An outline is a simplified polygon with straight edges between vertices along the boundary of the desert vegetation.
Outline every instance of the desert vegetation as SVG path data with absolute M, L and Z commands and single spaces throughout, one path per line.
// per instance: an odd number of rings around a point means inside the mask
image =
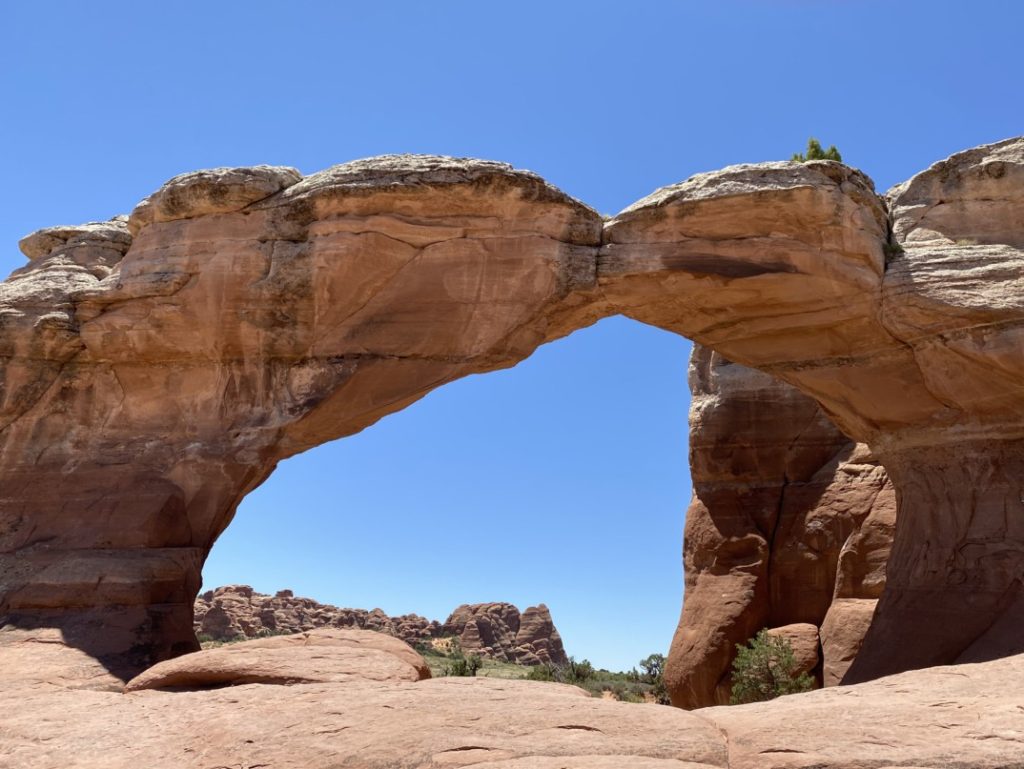
M 823 149 L 821 143 L 816 138 L 812 137 L 808 139 L 806 151 L 802 153 L 794 153 L 791 158 L 792 161 L 801 162 L 806 162 L 810 160 L 831 160 L 841 162 L 843 158 L 835 145 L 830 145 L 827 149 Z
M 415 647 L 425 659 L 435 677 L 450 676 L 473 676 L 521 679 L 533 681 L 562 683 L 577 686 L 587 691 L 593 696 L 628 702 L 670 704 L 663 678 L 664 654 L 651 654 L 630 671 L 616 672 L 594 667 L 588 659 L 578 660 L 571 656 L 565 665 L 545 664 L 529 666 L 463 654 L 456 638 L 445 638 L 419 644 Z
M 737 644 L 737 655 L 733 663 L 732 674 L 732 688 L 730 704 L 740 704 L 770 700 L 782 695 L 809 691 L 814 688 L 814 680 L 806 673 L 797 673 L 797 665 L 791 645 L 784 637 L 770 635 L 766 629 L 762 629 L 756 636 L 749 640 L 747 645 Z

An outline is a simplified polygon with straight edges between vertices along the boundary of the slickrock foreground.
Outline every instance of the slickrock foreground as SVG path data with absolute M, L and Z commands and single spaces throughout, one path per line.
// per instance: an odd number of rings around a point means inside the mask
M 396 155 L 349 163 L 306 177 L 289 168 L 214 169 L 175 177 L 125 218 L 40 231 L 21 241 L 30 262 L 0 285 L 0 605 L 1 645 L 21 634 L 48 639 L 50 629 L 125 680 L 155 663 L 196 649 L 191 618 L 202 564 L 242 498 L 289 456 L 358 431 L 457 377 L 514 365 L 542 344 L 616 312 L 689 337 L 731 361 L 766 372 L 810 396 L 837 427 L 885 468 L 899 506 L 882 596 L 844 683 L 914 668 L 995 659 L 1024 649 L 1024 358 L 1020 343 L 1024 321 L 1024 138 L 957 153 L 879 198 L 863 173 L 831 161 L 730 166 L 657 191 L 608 221 L 534 175 L 496 162 Z M 825 622 L 838 648 L 852 649 L 845 622 Z M 786 572 L 785 547 L 767 560 Z M 758 547 L 742 534 L 728 548 Z
M 916 671 L 862 685 L 833 688 L 763 704 L 695 711 L 601 700 L 567 685 L 486 678 L 375 680 L 384 656 L 400 668 L 416 655 L 411 649 L 383 651 L 382 658 L 359 657 L 359 646 L 322 644 L 319 659 L 299 654 L 292 658 L 292 681 L 224 686 L 222 680 L 194 679 L 185 687 L 158 690 L 140 685 L 172 666 L 208 670 L 212 652 L 199 652 L 157 666 L 122 692 L 123 686 L 82 652 L 17 631 L 4 631 L 13 636 L 0 646 L 0 669 L 5 671 L 5 697 L 18 705 L 0 710 L 0 765 L 29 769 L 207 769 L 214 767 L 297 769 L 423 767 L 473 767 L 477 769 L 760 769 L 827 766 L 837 769 L 879 769 L 883 767 L 1020 767 L 1024 758 L 1024 696 L 1020 687 L 1006 685 L 1024 676 L 1024 657 L 1013 657 L 989 663 Z M 232 645 L 239 673 L 246 663 L 265 671 L 267 644 L 280 638 Z M 401 646 L 401 642 L 371 631 L 342 631 L 378 649 L 381 639 Z M 351 675 L 318 681 L 303 665 L 314 671 L 346 669 Z
M 322 628 L 353 628 L 375 630 L 412 644 L 450 637 L 456 637 L 463 652 L 498 660 L 530 665 L 545 663 L 566 664 L 567 660 L 561 638 L 545 605 L 527 608 L 522 614 L 513 604 L 503 603 L 461 605 L 442 624 L 414 614 L 391 617 L 379 609 L 371 610 L 341 608 L 296 596 L 289 590 L 279 591 L 273 596 L 258 593 L 246 585 L 230 585 L 207 591 L 196 599 L 194 625 L 196 634 L 217 641 L 232 641 L 241 638 L 256 638 L 269 633 L 294 633 Z

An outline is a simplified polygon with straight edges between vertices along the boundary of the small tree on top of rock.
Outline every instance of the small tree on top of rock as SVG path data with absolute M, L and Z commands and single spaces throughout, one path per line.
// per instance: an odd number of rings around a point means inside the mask
M 794 153 L 790 160 L 800 162 L 806 162 L 810 160 L 832 160 L 840 162 L 843 161 L 841 155 L 835 145 L 830 145 L 827 150 L 823 149 L 821 144 L 816 138 L 812 137 L 808 139 L 806 153 Z
M 746 646 L 737 643 L 737 655 L 733 663 L 731 704 L 740 704 L 770 700 L 782 695 L 809 691 L 814 688 L 814 680 L 806 673 L 797 674 L 797 665 L 790 643 L 784 637 L 770 635 L 766 629 L 762 629 Z

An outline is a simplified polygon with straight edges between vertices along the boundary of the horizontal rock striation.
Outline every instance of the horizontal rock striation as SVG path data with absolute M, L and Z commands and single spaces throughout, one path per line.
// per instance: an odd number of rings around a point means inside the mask
M 257 638 L 270 634 L 298 633 L 321 628 L 351 628 L 381 632 L 413 645 L 439 639 L 456 637 L 465 653 L 527 665 L 546 663 L 564 665 L 567 661 L 561 638 L 545 605 L 527 608 L 522 614 L 513 604 L 499 603 L 463 605 L 457 608 L 443 624 L 414 614 L 391 617 L 380 609 L 369 610 L 342 608 L 296 596 L 289 590 L 278 591 L 274 596 L 257 593 L 248 585 L 230 585 L 207 591 L 197 597 L 195 604 L 194 628 L 197 635 L 217 641 L 231 641 L 243 638 Z
M 1024 610 L 1024 384 L 1021 210 L 1024 198 L 1024 139 L 1014 139 L 951 156 L 880 199 L 864 174 L 829 160 L 732 166 L 659 190 L 609 220 L 527 172 L 500 163 L 421 156 L 391 156 L 349 163 L 306 177 L 286 168 L 215 169 L 176 177 L 123 219 L 80 227 L 50 228 L 23 241 L 30 262 L 0 285 L 0 622 L 15 629 L 51 627 L 125 675 L 196 647 L 191 611 L 205 557 L 246 493 L 265 480 L 279 461 L 318 444 L 352 434 L 458 377 L 514 365 L 541 344 L 616 312 L 688 336 L 737 363 L 767 372 L 812 397 L 844 435 L 867 446 L 889 474 L 899 505 L 896 533 L 875 617 L 845 680 L 859 680 L 917 666 L 991 658 L 1021 649 L 1018 627 Z

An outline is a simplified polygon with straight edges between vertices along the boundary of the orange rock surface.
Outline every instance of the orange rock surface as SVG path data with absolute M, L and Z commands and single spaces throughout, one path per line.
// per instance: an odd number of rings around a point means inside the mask
M 201 565 L 241 500 L 285 457 L 358 431 L 456 377 L 513 365 L 543 343 L 616 312 L 690 337 L 734 362 L 766 372 L 808 394 L 845 435 L 868 446 L 895 488 L 898 524 L 875 616 L 844 681 L 858 681 L 915 667 L 990 659 L 1022 650 L 1024 547 L 1024 357 L 1021 353 L 1024 139 L 1014 139 L 953 155 L 880 198 L 862 173 L 829 161 L 732 166 L 658 191 L 608 221 L 532 174 L 498 163 L 417 156 L 392 156 L 345 164 L 305 178 L 287 168 L 215 169 L 174 178 L 125 219 L 35 232 L 22 242 L 30 262 L 0 285 L 0 554 L 0 623 L 43 636 L 47 627 L 124 677 L 196 647 L 191 616 Z

